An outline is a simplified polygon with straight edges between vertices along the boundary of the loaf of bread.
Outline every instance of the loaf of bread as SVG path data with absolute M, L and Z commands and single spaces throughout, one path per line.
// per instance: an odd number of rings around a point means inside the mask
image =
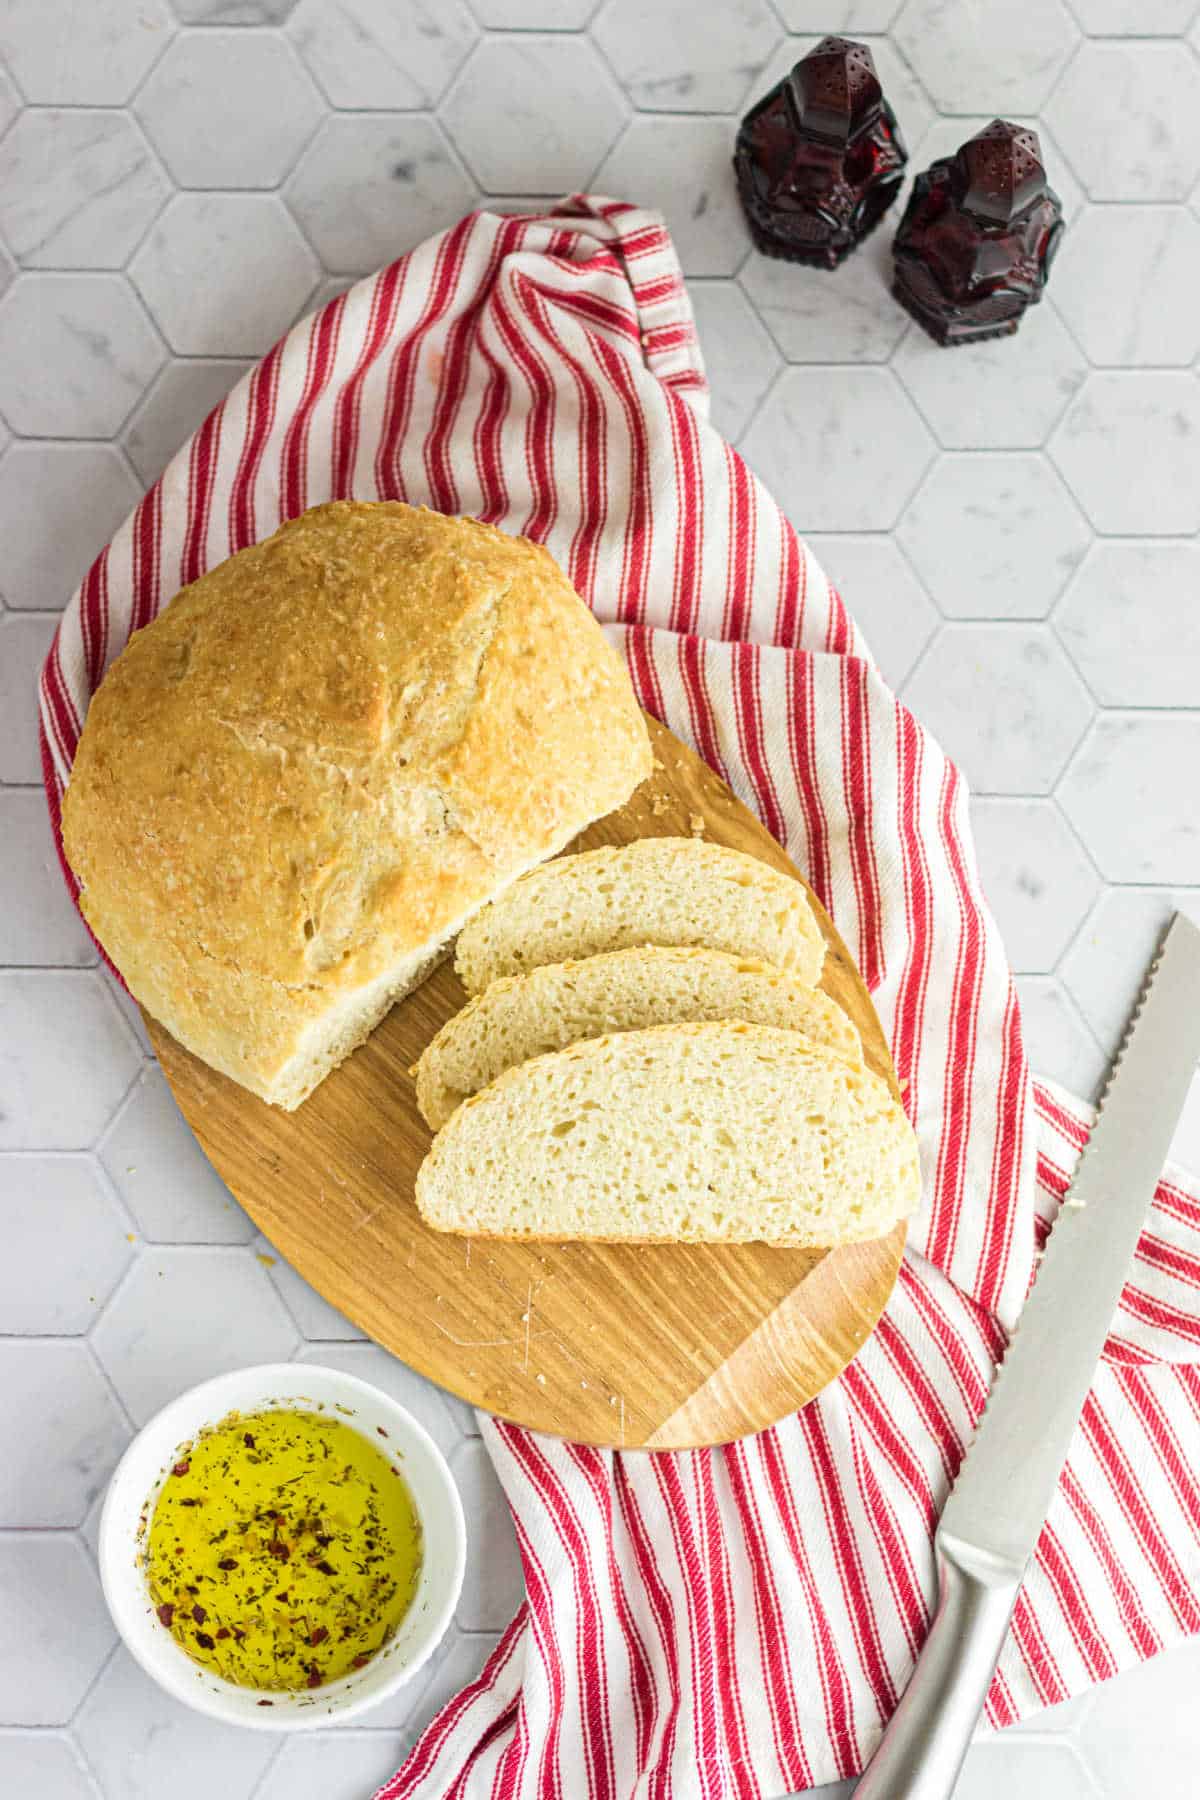
M 414 1068 L 418 1105 L 427 1123 L 435 1130 L 443 1126 L 458 1106 L 512 1066 L 587 1038 L 655 1025 L 729 1019 L 793 1029 L 853 1063 L 862 1065 L 862 1043 L 848 1015 L 827 995 L 768 963 L 708 949 L 651 946 L 603 953 L 577 961 L 543 965 L 527 975 L 497 979 L 441 1028 Z
M 314 508 L 188 586 L 112 665 L 91 704 L 63 807 L 63 842 L 87 920 L 135 995 L 188 1049 L 267 1100 L 290 1110 L 371 1031 L 393 1001 L 413 988 L 471 914 L 524 871 L 557 852 L 590 821 L 621 805 L 652 768 L 647 732 L 622 664 L 547 551 L 477 522 L 392 503 L 337 502 Z
M 811 986 L 820 979 L 825 945 L 801 883 L 755 858 L 719 845 L 688 838 L 661 837 L 565 856 L 519 880 L 475 917 L 457 940 L 456 971 L 469 994 L 477 994 L 499 977 L 521 974 L 537 966 L 643 945 L 706 947 L 770 962 Z
M 551 1240 L 761 1242 L 783 1246 L 830 1246 L 883 1235 L 918 1204 L 919 1176 L 915 1139 L 902 1108 L 881 1079 L 792 1031 L 763 1025 L 723 1022 L 660 1026 L 587 1040 L 515 1067 L 459 1107 L 437 1137 L 418 1175 L 416 1193 L 422 1216 L 435 1229 L 463 1234 Z

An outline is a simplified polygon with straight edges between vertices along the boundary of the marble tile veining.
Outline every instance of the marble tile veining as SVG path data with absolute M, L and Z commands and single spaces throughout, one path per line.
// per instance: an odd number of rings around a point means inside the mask
M 381 0 L 7 0 L 0 13 L 0 1081 L 0 1793 L 46 1800 L 367 1800 L 436 1711 L 476 1675 L 523 1592 L 515 1534 L 473 1414 L 364 1339 L 255 1229 L 193 1144 L 158 1073 L 140 1016 L 98 959 L 63 890 L 41 796 L 32 688 L 60 610 L 94 553 L 205 415 L 291 322 L 481 201 L 517 210 L 579 185 L 663 210 L 688 276 L 718 424 L 778 494 L 844 596 L 887 680 L 936 732 L 968 777 L 980 874 L 1018 976 L 1024 1037 L 1035 1067 L 1089 1095 L 1116 1045 L 1156 936 L 1176 906 L 1200 919 L 1200 852 L 1194 772 L 1200 761 L 1200 135 L 1200 16 L 1191 0 Z M 458 1618 L 427 1670 L 361 1722 L 289 1740 L 218 1727 L 167 1699 L 115 1643 L 94 1566 L 102 1486 L 131 1429 L 188 1383 L 241 1363 L 290 1358 L 358 1373 L 409 1405 L 451 1457 L 467 1508 L 471 1559 Z M 1035 127 L 1069 226 L 1047 297 L 1012 340 L 946 352 L 931 345 L 888 295 L 893 215 L 834 276 L 753 253 L 729 167 L 738 114 L 828 30 L 865 36 L 918 168 L 1002 114 Z M 1182 1800 L 1194 1784 L 1198 1640 L 973 1749 L 959 1790 L 962 1800 Z M 1174 1154 L 1200 1166 L 1200 1075 L 1195 1078 Z M 846 1783 L 814 1800 L 850 1800 Z

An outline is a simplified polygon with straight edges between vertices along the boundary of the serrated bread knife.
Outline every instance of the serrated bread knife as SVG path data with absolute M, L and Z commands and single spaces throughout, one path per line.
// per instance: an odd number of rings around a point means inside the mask
M 934 1536 L 940 1591 L 936 1612 L 912 1678 L 856 1791 L 856 1800 L 949 1800 L 986 1698 L 1021 1584 L 1045 1521 L 1200 1054 L 1200 929 L 1177 913 L 1163 940 L 1109 1076 L 1097 1120 L 1048 1243 L 1041 1268 Z

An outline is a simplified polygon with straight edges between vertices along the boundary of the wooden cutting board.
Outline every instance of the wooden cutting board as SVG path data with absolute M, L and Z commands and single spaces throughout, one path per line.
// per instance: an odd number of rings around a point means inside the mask
M 416 1108 L 409 1066 L 465 996 L 448 962 L 389 1014 L 370 1039 L 292 1115 L 275 1110 L 185 1052 L 155 1020 L 145 1021 L 175 1097 L 207 1155 L 255 1222 L 310 1283 L 369 1335 L 423 1374 L 480 1408 L 535 1429 L 587 1443 L 668 1449 L 724 1442 L 763 1428 L 808 1402 L 853 1357 L 879 1318 L 896 1278 L 906 1232 L 900 1225 L 887 1238 L 830 1252 L 707 1246 L 532 1245 L 442 1236 L 422 1225 L 413 1200 L 414 1176 L 431 1140 Z M 659 767 L 626 806 L 582 834 L 576 849 L 652 835 L 703 835 L 797 874 L 782 850 L 718 777 L 662 726 L 649 721 Z M 896 1087 L 888 1049 L 864 983 L 829 918 L 809 893 L 829 946 L 822 985 L 855 1018 L 870 1065 Z

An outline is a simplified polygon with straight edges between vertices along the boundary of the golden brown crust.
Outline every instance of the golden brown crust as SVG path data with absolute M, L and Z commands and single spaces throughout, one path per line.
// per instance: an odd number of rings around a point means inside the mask
M 521 870 L 557 850 L 586 823 L 620 805 L 652 768 L 647 736 L 624 669 L 548 551 L 484 525 L 394 503 L 335 502 L 312 509 L 187 587 L 115 662 L 92 701 L 63 808 L 63 848 L 82 885 L 81 909 L 136 996 L 193 1052 L 266 1097 L 312 1024 L 442 936 Z

